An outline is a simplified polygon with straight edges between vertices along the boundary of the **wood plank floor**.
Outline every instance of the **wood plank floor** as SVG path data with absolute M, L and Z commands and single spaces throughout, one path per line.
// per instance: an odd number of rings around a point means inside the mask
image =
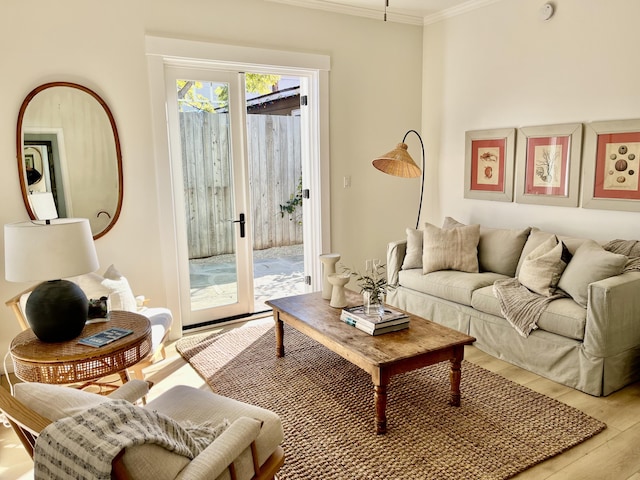
M 592 480 L 640 480 L 640 383 L 633 384 L 605 398 L 593 397 L 543 378 L 488 355 L 472 346 L 466 347 L 465 359 L 541 393 L 582 410 L 586 413 L 607 423 L 608 428 L 604 432 L 568 451 L 536 466 L 515 477 L 520 480 L 564 480 L 569 479 Z M 204 389 L 209 388 L 194 370 L 182 358 L 175 350 L 175 344 L 171 344 L 167 349 L 168 358 L 146 369 L 147 378 L 155 383 L 148 397 L 153 398 L 177 384 L 184 384 Z M 0 479 L 33 479 L 32 462 L 11 430 L 0 426 Z M 7 380 L 3 375 L 2 386 L 7 387 Z M 217 327 L 210 331 L 220 331 L 226 327 Z M 272 322 L 270 318 L 255 321 Z M 240 324 L 236 324 L 227 328 L 234 328 Z

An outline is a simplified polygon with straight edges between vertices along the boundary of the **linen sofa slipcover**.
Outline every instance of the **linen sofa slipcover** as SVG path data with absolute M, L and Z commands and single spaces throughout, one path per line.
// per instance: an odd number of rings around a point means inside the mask
M 593 282 L 586 286 L 586 309 L 570 297 L 553 300 L 542 314 L 534 331 L 527 337 L 521 336 L 502 315 L 499 302 L 493 292 L 493 282 L 516 276 L 525 257 L 552 234 L 534 229 L 517 230 L 481 228 L 478 249 L 480 271 L 476 273 L 448 270 L 442 270 L 424 274 L 421 266 L 417 265 L 415 239 L 421 234 L 408 228 L 409 250 L 405 239 L 389 243 L 387 250 L 387 275 L 390 288 L 387 297 L 388 304 L 476 337 L 475 346 L 487 353 L 552 380 L 595 396 L 607 395 L 640 378 L 640 272 L 626 272 Z M 558 236 L 573 256 L 586 239 Z M 598 268 L 594 261 L 593 267 L 583 263 L 581 269 Z

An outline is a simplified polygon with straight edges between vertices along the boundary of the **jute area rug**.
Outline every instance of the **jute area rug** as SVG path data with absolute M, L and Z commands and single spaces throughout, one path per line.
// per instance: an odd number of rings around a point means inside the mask
M 370 376 L 321 345 L 285 325 L 285 358 L 275 356 L 275 336 L 272 322 L 261 321 L 219 334 L 205 334 L 182 338 L 176 348 L 217 393 L 274 411 L 281 417 L 284 429 L 285 465 L 278 476 L 279 480 L 338 479 L 501 479 L 508 478 L 593 436 L 606 428 L 605 424 L 573 408 L 503 378 L 469 362 L 462 362 L 462 405 L 458 408 L 449 406 L 449 366 L 447 362 L 393 377 L 389 386 L 387 411 L 388 431 L 386 435 L 375 435 L 374 429 L 373 389 Z

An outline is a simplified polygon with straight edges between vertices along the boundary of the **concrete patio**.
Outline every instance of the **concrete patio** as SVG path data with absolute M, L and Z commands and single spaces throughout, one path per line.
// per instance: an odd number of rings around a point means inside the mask
M 255 311 L 260 312 L 270 309 L 263 303 L 270 299 L 304 293 L 304 267 L 303 244 L 298 245 L 259 250 L 254 252 L 254 283 Z M 202 259 L 190 260 L 191 298 L 193 309 L 224 305 L 235 302 L 237 286 L 235 255 L 221 255 Z

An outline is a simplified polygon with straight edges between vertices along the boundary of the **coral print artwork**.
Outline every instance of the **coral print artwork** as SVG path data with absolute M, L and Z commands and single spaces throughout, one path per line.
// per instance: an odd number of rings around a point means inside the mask
M 525 193 L 529 195 L 549 195 L 566 196 L 568 192 L 567 176 L 569 163 L 570 141 L 570 136 L 554 136 L 552 137 L 531 137 L 527 139 L 526 180 Z

